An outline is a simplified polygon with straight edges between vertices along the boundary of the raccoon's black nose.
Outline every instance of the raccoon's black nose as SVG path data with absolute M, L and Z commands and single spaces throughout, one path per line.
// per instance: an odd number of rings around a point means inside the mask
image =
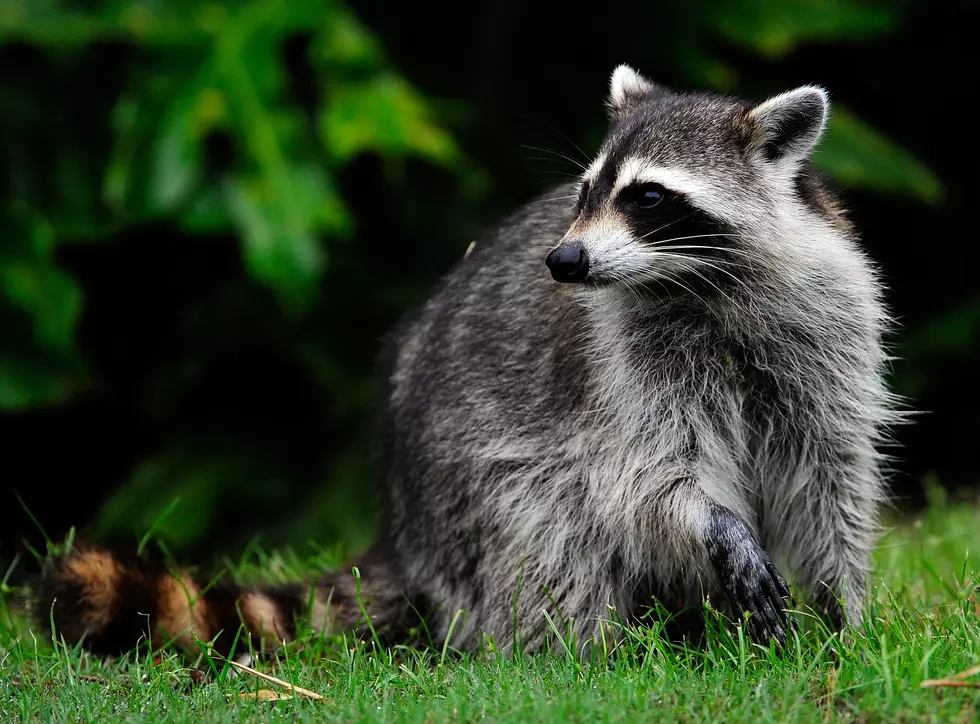
M 580 282 L 584 280 L 588 273 L 589 264 L 588 255 L 583 245 L 579 242 L 572 242 L 566 244 L 562 244 L 553 250 L 546 259 L 546 263 L 549 268 L 554 279 L 559 282 Z

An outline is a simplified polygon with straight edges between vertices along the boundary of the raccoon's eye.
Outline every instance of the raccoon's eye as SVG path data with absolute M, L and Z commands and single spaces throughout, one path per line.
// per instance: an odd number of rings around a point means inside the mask
M 590 189 L 590 182 L 587 180 L 582 183 L 579 195 L 577 201 L 577 209 L 580 213 L 583 208 Z
M 662 185 L 654 183 L 643 183 L 626 188 L 622 194 L 624 200 L 628 203 L 636 207 L 647 209 L 656 207 L 660 204 L 668 197 L 669 193 Z

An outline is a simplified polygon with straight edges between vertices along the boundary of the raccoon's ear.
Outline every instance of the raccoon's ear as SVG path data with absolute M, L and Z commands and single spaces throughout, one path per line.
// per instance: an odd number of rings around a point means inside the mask
M 611 113 L 614 117 L 629 112 L 644 98 L 659 87 L 645 78 L 628 65 L 623 64 L 616 67 L 611 76 L 609 95 L 607 104 Z
M 750 150 L 758 154 L 764 161 L 787 167 L 794 167 L 810 155 L 823 134 L 829 112 L 829 98 L 825 89 L 815 86 L 803 86 L 770 98 L 749 111 L 748 118 L 751 125 Z

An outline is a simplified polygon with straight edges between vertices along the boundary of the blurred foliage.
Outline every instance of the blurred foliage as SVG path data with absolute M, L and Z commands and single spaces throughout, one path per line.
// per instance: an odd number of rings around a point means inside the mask
M 859 40 L 890 31 L 897 25 L 899 8 L 898 3 L 890 6 L 868 2 L 828 2 L 824 0 L 785 0 L 781 2 L 766 0 L 744 0 L 718 3 L 710 21 L 723 36 L 761 54 L 772 57 L 785 56 L 802 42 L 826 40 Z
M 71 108 L 70 113 L 89 113 L 93 124 L 104 126 L 102 144 L 67 131 L 55 87 L 39 87 L 31 73 L 6 72 L 1 86 L 6 107 L 14 109 L 4 120 L 4 160 L 10 174 L 3 245 L 0 249 L 0 291 L 4 296 L 5 339 L 0 352 L 0 408 L 10 411 L 61 404 L 95 384 L 75 343 L 75 328 L 84 300 L 78 284 L 55 259 L 55 246 L 90 240 L 107 242 L 126 229 L 166 218 L 188 235 L 231 232 L 239 239 L 245 271 L 271 291 L 288 321 L 311 316 L 331 250 L 351 236 L 354 222 L 336 184 L 337 171 L 361 153 L 381 154 L 390 162 L 413 155 L 466 175 L 467 165 L 451 134 L 439 123 L 429 101 L 391 66 L 375 36 L 339 1 L 256 2 L 9 2 L 0 7 L 0 35 L 5 43 L 21 42 L 42 50 L 55 66 L 72 66 L 95 43 L 122 42 L 133 48 L 119 78 L 105 79 L 115 93 L 105 107 Z M 265 463 L 259 476 L 250 457 L 177 443 L 174 449 L 138 467 L 129 483 L 106 505 L 102 518 L 109 528 L 122 522 L 146 529 L 175 495 L 182 498 L 181 512 L 161 524 L 177 542 L 199 534 L 212 518 L 223 480 L 260 480 L 259 489 L 237 491 L 267 498 L 278 490 L 276 468 Z M 304 39 L 311 88 L 307 99 L 292 91 L 282 43 L 295 35 Z M 297 357 L 309 354 L 297 339 Z M 180 394 L 171 386 L 164 395 Z
M 113 110 L 111 150 L 104 166 L 76 180 L 102 192 L 82 218 L 47 208 L 44 222 L 53 226 L 56 235 L 68 223 L 88 227 L 94 235 L 153 216 L 172 216 L 188 231 L 233 227 L 240 235 L 249 272 L 274 290 L 283 306 L 298 313 L 311 304 L 327 255 L 321 237 L 342 237 L 350 232 L 351 220 L 332 180 L 335 168 L 365 150 L 390 156 L 418 155 L 450 166 L 460 159 L 451 136 L 435 122 L 424 98 L 388 65 L 376 40 L 341 4 L 327 0 L 295 3 L 270 0 L 251 2 L 108 2 L 101 12 L 77 13 L 57 3 L 12 3 L 5 5 L 5 39 L 31 40 L 60 53 L 116 36 L 139 44 L 144 50 Z M 300 104 L 289 100 L 280 44 L 288 34 L 312 33 L 309 62 L 333 100 L 315 109 L 313 127 Z M 235 161 L 215 174 L 205 166 L 205 140 L 214 133 L 228 134 L 235 147 Z
M 74 342 L 74 332 L 81 305 L 81 294 L 74 280 L 54 262 L 55 239 L 51 225 L 19 199 L 13 199 L 9 204 L 4 219 L 3 242 L 0 246 L 0 289 L 9 308 L 0 311 L 0 316 L 4 321 L 4 342 L 0 362 L 0 408 L 15 409 L 62 398 L 72 391 L 82 373 Z
M 943 192 L 941 182 L 931 170 L 911 155 L 891 142 L 841 104 L 835 104 L 823 141 L 814 155 L 815 164 L 833 177 L 838 184 L 853 187 L 864 187 L 887 193 L 911 195 L 929 203 L 936 203 L 942 200 Z
M 199 238 L 202 250 L 224 235 L 234 237 L 244 273 L 196 303 L 179 324 L 187 350 L 154 359 L 134 392 L 120 404 L 157 434 L 157 442 L 102 508 L 100 531 L 145 531 L 156 524 L 178 546 L 195 542 L 222 514 L 243 519 L 267 507 L 296 506 L 293 477 L 320 482 L 311 501 L 285 523 L 284 535 L 312 535 L 324 528 L 355 546 L 367 541 L 371 505 L 366 494 L 367 428 L 358 426 L 371 402 L 365 349 L 341 335 L 362 323 L 381 326 L 417 300 L 429 281 L 398 279 L 400 258 L 378 261 L 365 246 L 362 224 L 398 214 L 412 231 L 432 225 L 435 213 L 452 248 L 431 249 L 421 237 L 415 256 L 428 254 L 428 269 L 461 254 L 481 220 L 461 221 L 461 199 L 488 198 L 483 170 L 462 151 L 457 137 L 476 120 L 461 106 L 426 96 L 390 61 L 380 40 L 342 0 L 8 0 L 0 6 L 0 42 L 42 62 L 6 67 L 1 80 L 0 157 L 8 174 L 0 245 L 0 409 L 9 413 L 68 405 L 80 395 L 113 387 L 112 369 L 125 369 L 126 354 L 111 356 L 125 342 L 104 329 L 94 343 L 80 346 L 79 324 L 94 309 L 108 307 L 125 316 L 125 299 L 96 303 L 106 284 L 85 292 L 58 252 L 119 240 L 159 223 L 183 238 Z M 857 40 L 892 32 L 900 22 L 901 7 L 853 0 L 710 0 L 696 12 L 676 13 L 674 74 L 722 91 L 781 91 L 781 88 L 742 88 L 735 72 L 709 48 L 724 41 L 766 58 L 780 58 L 803 44 L 829 39 Z M 936 174 L 838 101 L 817 163 L 847 187 L 940 202 L 944 193 Z M 379 158 L 388 186 L 377 192 L 408 200 L 357 213 L 342 192 L 342 177 L 360 158 Z M 173 251 L 158 251 L 191 280 L 202 259 L 175 242 Z M 225 388 L 221 370 L 247 357 L 262 374 Z M 260 500 L 251 513 L 227 512 L 228 498 Z M 308 438 L 297 437 L 306 420 L 329 408 Z M 282 401 L 274 414 L 250 407 L 254 399 Z M 296 447 L 328 452 L 296 463 Z M 436 174 L 431 185 L 414 185 L 419 174 Z M 159 519 L 176 496 L 181 508 Z M 153 330 L 153 318 L 132 327 Z
M 943 360 L 969 357 L 971 351 L 980 350 L 980 298 L 973 298 L 941 314 L 915 329 L 905 333 L 899 350 L 900 356 L 901 374 L 896 377 L 896 392 L 911 399 L 918 397 L 927 386 L 929 371 L 919 366 L 915 362 L 928 358 Z

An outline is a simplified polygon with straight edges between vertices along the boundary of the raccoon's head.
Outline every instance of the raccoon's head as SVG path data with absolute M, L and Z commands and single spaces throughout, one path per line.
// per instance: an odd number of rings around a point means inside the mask
M 684 280 L 742 280 L 746 271 L 792 255 L 791 244 L 804 248 L 812 236 L 832 236 L 844 224 L 831 200 L 810 171 L 810 156 L 824 129 L 829 108 L 826 91 L 807 85 L 755 104 L 706 93 L 676 93 L 647 80 L 625 65 L 614 70 L 608 102 L 612 126 L 595 160 L 583 174 L 577 187 L 577 216 L 560 243 L 548 254 L 546 262 L 555 281 L 601 285 L 620 282 L 636 287 L 651 282 L 686 284 Z

